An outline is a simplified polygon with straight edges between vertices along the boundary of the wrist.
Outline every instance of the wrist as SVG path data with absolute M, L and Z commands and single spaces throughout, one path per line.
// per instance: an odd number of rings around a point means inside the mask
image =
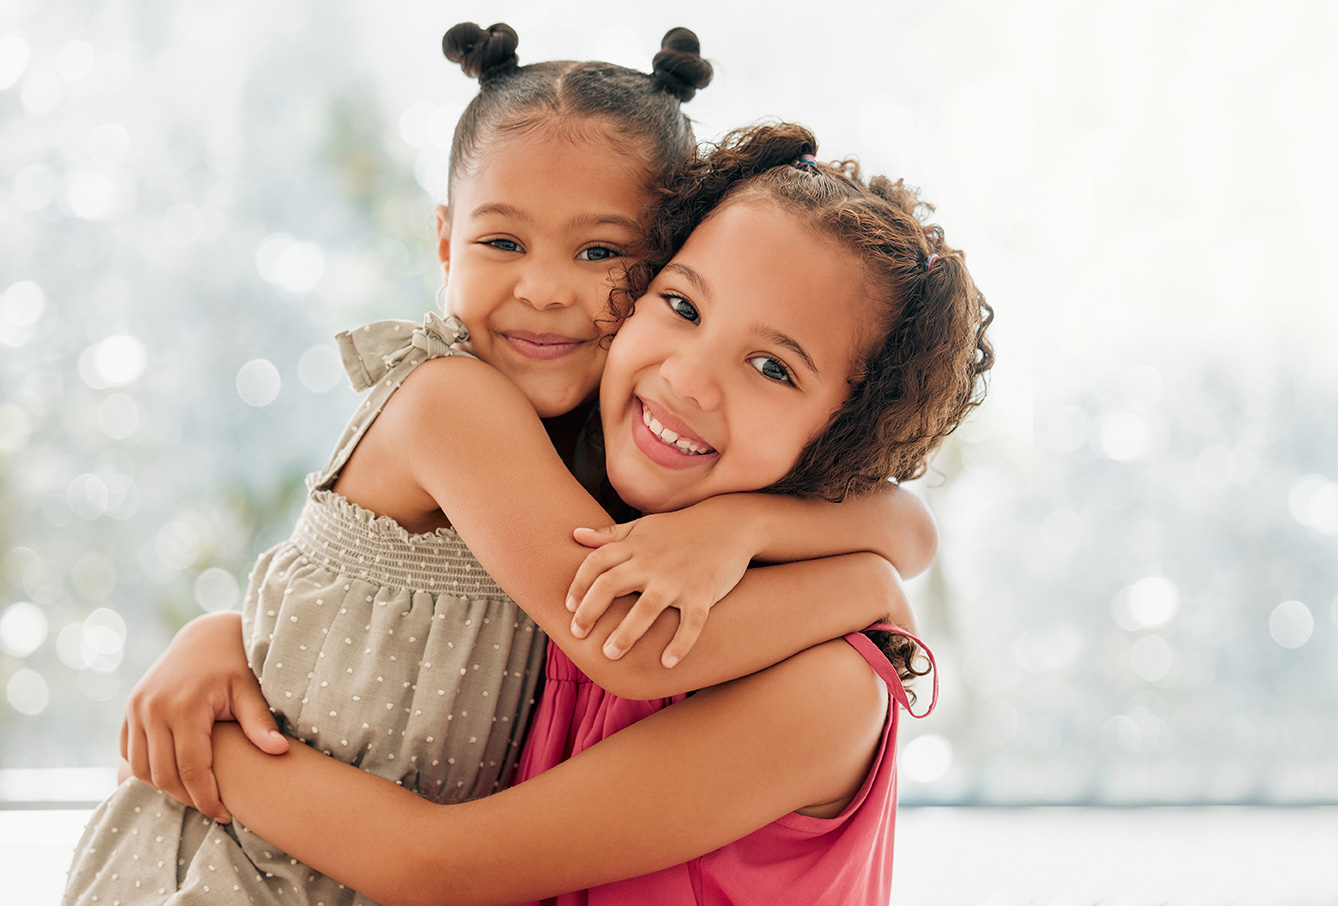
M 769 548 L 774 546 L 776 535 L 774 514 L 766 505 L 766 498 L 770 496 L 756 493 L 735 493 L 711 498 L 704 502 L 720 512 L 728 527 L 728 536 L 736 540 L 741 550 L 750 560 L 763 558 Z

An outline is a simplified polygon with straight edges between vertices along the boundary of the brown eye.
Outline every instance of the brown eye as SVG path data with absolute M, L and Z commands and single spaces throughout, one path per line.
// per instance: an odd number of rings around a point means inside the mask
M 756 356 L 749 359 L 749 363 L 767 378 L 782 383 L 793 385 L 794 381 L 791 372 L 780 360 L 770 356 Z
M 683 297 L 670 295 L 663 296 L 670 308 L 679 316 L 695 324 L 700 324 L 700 314 L 692 303 Z
M 595 246 L 584 250 L 577 255 L 578 260 L 599 261 L 607 260 L 621 256 L 621 252 L 612 248 L 601 246 Z

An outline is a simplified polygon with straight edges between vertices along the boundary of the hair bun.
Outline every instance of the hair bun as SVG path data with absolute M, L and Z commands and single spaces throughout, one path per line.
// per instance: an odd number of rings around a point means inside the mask
M 518 36 L 514 29 L 504 23 L 498 23 L 485 30 L 472 21 L 455 25 L 447 31 L 442 40 L 442 50 L 447 59 L 460 65 L 465 74 L 482 81 L 495 72 L 518 66 L 518 58 L 515 52 L 518 42 Z
M 668 31 L 662 40 L 661 50 L 653 58 L 653 77 L 666 91 L 683 102 L 691 100 L 697 91 L 710 83 L 713 73 L 712 65 L 700 56 L 700 43 L 695 33 L 686 28 L 678 27 Z

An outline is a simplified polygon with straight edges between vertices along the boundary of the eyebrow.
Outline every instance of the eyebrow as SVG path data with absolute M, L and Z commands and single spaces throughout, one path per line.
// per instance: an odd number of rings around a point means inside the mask
M 605 225 L 621 226 L 640 234 L 644 228 L 638 221 L 620 215 L 587 213 L 571 218 L 566 225 L 577 228 Z M 513 218 L 530 225 L 534 221 L 526 211 L 513 205 L 502 203 L 484 203 L 475 208 L 470 214 L 471 218 L 494 214 Z
M 798 341 L 788 335 L 769 327 L 757 325 L 758 331 L 769 340 L 790 350 L 802 359 L 809 369 L 817 375 L 821 375 L 821 371 L 817 367 L 812 358 Z
M 769 341 L 792 351 L 814 374 L 821 375 L 821 371 L 816 365 L 813 359 L 800 343 L 791 336 L 764 324 L 755 324 L 754 330 Z M 698 272 L 689 266 L 676 261 L 672 261 L 662 269 L 661 273 L 673 273 L 681 276 L 691 284 L 697 292 L 708 298 L 712 295 L 705 281 Z

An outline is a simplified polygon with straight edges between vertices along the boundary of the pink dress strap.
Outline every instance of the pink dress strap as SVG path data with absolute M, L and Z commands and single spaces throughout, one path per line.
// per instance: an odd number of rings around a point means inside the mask
M 883 678 L 895 700 L 913 717 L 918 719 L 928 716 L 936 707 L 939 690 L 936 662 L 931 650 L 916 636 L 892 624 L 879 623 L 871 625 L 868 629 L 885 631 L 900 635 L 914 642 L 929 661 L 932 675 L 932 691 L 930 704 L 922 713 L 915 713 L 900 677 L 881 649 L 863 632 L 851 633 L 845 636 L 846 641 L 862 654 L 871 667 Z

